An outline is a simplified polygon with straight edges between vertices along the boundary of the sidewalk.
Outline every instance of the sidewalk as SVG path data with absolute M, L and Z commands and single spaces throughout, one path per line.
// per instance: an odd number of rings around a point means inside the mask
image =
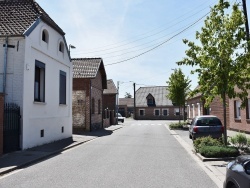
M 8 173 L 12 171 L 32 164 L 37 162 L 48 158 L 54 155 L 60 154 L 63 151 L 79 145 L 100 137 L 110 135 L 116 130 L 122 128 L 122 125 L 113 125 L 107 128 L 98 130 L 91 132 L 87 132 L 81 135 L 76 135 L 75 133 L 72 137 L 51 143 L 32 148 L 27 150 L 19 151 L 14 152 L 6 154 L 0 157 L 0 176 L 4 174 Z
M 229 162 L 233 160 L 234 159 L 226 160 L 224 159 L 211 161 L 211 160 L 206 161 L 202 161 L 202 157 L 198 155 L 194 152 L 193 143 L 191 139 L 189 139 L 188 131 L 182 130 L 170 130 L 167 126 L 167 128 L 170 132 L 177 140 L 183 147 L 193 158 L 203 169 L 217 185 L 220 188 L 224 187 L 223 186 L 223 183 L 225 179 L 226 173 L 226 167 Z M 237 131 L 227 130 L 227 136 L 230 137 L 235 135 L 238 133 Z M 250 138 L 250 134 L 246 134 L 246 138 Z

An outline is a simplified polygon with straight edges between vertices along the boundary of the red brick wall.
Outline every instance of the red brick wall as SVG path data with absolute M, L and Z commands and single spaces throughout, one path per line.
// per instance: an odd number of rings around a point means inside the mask
M 116 94 L 104 94 L 103 97 L 103 108 L 106 109 L 108 108 L 110 110 L 114 110 L 115 112 L 116 106 Z
M 84 130 L 90 130 L 90 79 L 78 78 L 74 78 L 73 81 L 73 94 L 72 108 L 73 128 L 73 132 L 76 132 Z M 82 122 L 85 123 L 81 126 L 76 126 L 77 122 L 76 123 L 75 119 L 80 119 L 78 118 L 82 119 Z M 83 91 L 85 92 L 82 92 L 82 96 L 76 96 L 76 91 Z M 82 104 L 79 104 L 78 100 L 82 100 Z M 79 108 L 84 108 L 80 110 L 82 111 L 80 112 L 79 113 Z
M 178 108 L 179 110 L 179 107 L 175 107 L 171 106 L 167 107 L 159 107 L 155 106 L 157 107 L 136 107 L 136 119 L 139 120 L 179 120 L 179 115 L 175 115 L 175 110 L 173 109 Z M 163 116 L 163 109 L 168 109 L 168 116 Z M 155 109 L 159 109 L 160 111 L 160 115 L 158 116 L 154 115 L 155 111 Z M 140 116 L 140 109 L 144 109 L 145 114 L 144 116 Z M 183 108 L 181 108 L 181 117 L 180 115 L 181 120 L 183 119 L 183 115 L 182 114 Z
M 3 153 L 3 124 L 4 108 L 4 94 L 1 93 L 0 96 L 0 155 L 4 154 Z
M 103 127 L 102 109 L 103 101 L 103 95 L 102 78 L 99 70 L 96 77 L 96 78 L 91 80 L 91 101 L 93 97 L 94 98 L 95 104 L 95 108 L 94 115 L 91 111 L 91 130 L 94 130 Z M 100 105 L 101 103 L 100 110 L 100 115 L 98 112 L 98 100 L 100 100 Z
M 240 100 L 237 98 L 235 99 L 230 99 L 229 102 L 229 127 L 230 129 L 245 132 L 250 133 L 250 119 L 247 119 L 246 110 L 246 108 L 242 108 L 240 111 L 241 117 L 240 119 L 236 119 L 235 116 L 234 101 L 236 100 Z M 249 92 L 248 98 L 250 98 L 250 94 Z

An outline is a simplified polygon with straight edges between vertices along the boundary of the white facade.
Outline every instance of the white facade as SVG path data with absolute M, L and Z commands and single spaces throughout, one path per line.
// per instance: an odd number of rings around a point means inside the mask
M 67 138 L 72 136 L 72 69 L 65 42 L 64 37 L 51 27 L 42 21 L 31 31 L 31 33 L 24 37 L 8 37 L 8 44 L 15 45 L 15 48 L 8 48 L 7 64 L 6 93 L 5 102 L 13 102 L 19 104 L 21 108 L 21 124 L 22 128 L 21 137 L 21 148 L 25 149 L 62 139 Z M 34 98 L 35 76 L 35 64 L 36 60 L 45 64 L 45 102 L 35 102 Z M 60 71 L 66 72 L 66 104 L 59 104 Z M 4 58 L 0 58 L 0 91 L 3 92 L 3 86 Z M 42 33 L 45 29 L 48 34 L 48 41 L 47 43 L 42 40 Z M 4 48 L 0 48 L 0 57 L 4 57 Z M 1 37 L 0 42 L 1 45 L 5 43 L 5 39 Z M 59 48 L 60 41 L 63 44 L 62 53 Z M 41 132 L 45 132 L 42 137 Z

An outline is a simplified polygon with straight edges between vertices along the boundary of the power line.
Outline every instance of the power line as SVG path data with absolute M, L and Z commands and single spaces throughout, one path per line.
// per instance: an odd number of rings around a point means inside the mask
M 90 51 L 78 53 L 75 50 L 73 54 L 86 54 L 109 50 L 120 47 L 125 46 L 134 42 L 148 38 L 158 34 L 161 33 L 169 28 L 166 28 L 161 30 L 156 33 L 150 34 L 148 37 L 146 34 L 150 33 L 155 30 L 159 30 L 157 29 L 162 28 L 162 26 L 160 27 L 152 30 L 143 34 L 139 35 L 140 37 L 144 35 L 146 35 L 146 36 L 132 41 L 130 42 L 126 42 L 130 40 L 126 40 L 113 44 L 107 45 L 100 47 L 94 48 L 93 50 L 95 51 L 88 50 Z M 184 14 L 178 18 L 171 21 L 170 23 L 175 23 L 174 25 L 170 26 L 170 28 L 172 27 L 175 25 L 176 25 L 176 20 L 177 20 L 192 12 L 203 5 L 205 4 L 203 3 L 202 3 L 191 11 L 187 13 Z M 185 17 L 186 19 L 184 19 L 181 21 L 179 23 L 186 20 L 188 18 L 189 18 L 208 8 L 209 7 L 206 7 L 193 14 L 188 17 Z M 102 48 L 108 47 L 109 46 L 115 46 L 110 48 L 105 49 L 101 49 Z M 137 36 L 136 37 L 132 37 L 132 38 L 136 38 Z M 118 45 L 118 44 L 122 44 L 123 45 Z M 99 49 L 100 49 L 102 50 L 96 50 Z
M 159 47 L 161 46 L 172 39 L 179 35 L 193 26 L 201 20 L 211 12 L 209 12 L 207 13 L 199 19 L 192 24 L 187 27 L 181 31 L 171 37 L 165 41 L 148 50 L 137 55 L 127 59 L 113 63 L 111 63 L 104 66 L 107 66 L 117 64 L 131 60 L 147 53 L 154 50 Z

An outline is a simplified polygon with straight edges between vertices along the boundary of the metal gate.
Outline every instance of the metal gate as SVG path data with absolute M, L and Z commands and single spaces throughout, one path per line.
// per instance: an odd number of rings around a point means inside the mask
M 13 151 L 20 150 L 20 119 L 21 117 L 20 112 L 20 108 L 17 104 L 13 103 L 6 103 L 4 107 L 4 115 L 3 134 L 3 151 L 4 153 L 8 153 Z

